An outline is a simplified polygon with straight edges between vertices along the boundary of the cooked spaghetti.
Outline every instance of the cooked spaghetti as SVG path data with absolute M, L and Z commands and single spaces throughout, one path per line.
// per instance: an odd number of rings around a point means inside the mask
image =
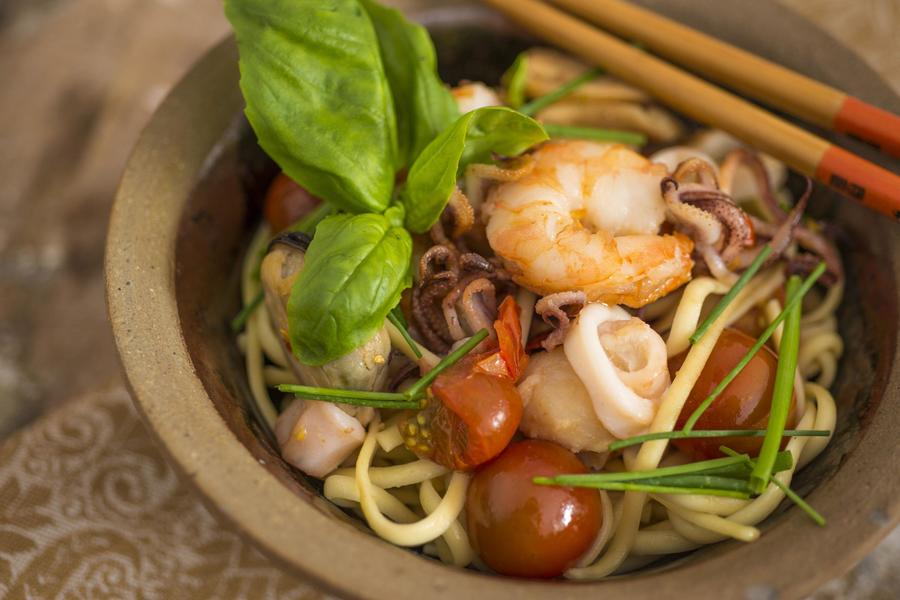
M 844 345 L 835 318 L 845 282 L 839 254 L 819 222 L 803 215 L 812 189 L 791 193 L 785 167 L 718 131 L 686 131 L 676 118 L 621 82 L 591 73 L 568 57 L 537 48 L 522 55 L 499 89 L 471 82 L 452 90 L 457 115 L 404 168 L 391 203 L 378 210 L 351 205 L 296 164 L 313 158 L 272 155 L 285 169 L 266 194 L 266 217 L 245 254 L 240 285 L 245 311 L 237 324 L 252 399 L 290 465 L 323 482 L 324 497 L 365 521 L 374 534 L 397 546 L 416 548 L 451 565 L 519 576 L 598 579 L 729 538 L 751 543 L 761 535 L 758 527 L 788 495 L 815 519 L 821 518 L 789 489 L 793 475 L 823 451 L 835 428 L 836 410 L 830 391 Z M 476 149 L 465 128 L 479 118 L 480 135 L 498 139 Z M 534 123 L 536 139 L 505 140 L 504 128 L 527 129 Z M 427 178 L 441 161 L 449 161 L 451 177 Z M 391 15 L 364 1 L 374 23 Z M 234 14 L 243 60 L 248 44 Z M 266 131 L 247 109 L 264 148 Z M 657 151 L 639 151 L 649 137 Z M 631 133 L 596 128 L 625 126 Z

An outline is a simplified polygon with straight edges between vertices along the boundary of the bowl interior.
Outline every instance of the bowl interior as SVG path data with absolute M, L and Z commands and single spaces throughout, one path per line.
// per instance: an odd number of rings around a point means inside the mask
M 358 529 L 353 535 L 366 536 L 361 524 L 319 496 L 320 486 L 283 462 L 273 442 L 259 426 L 253 414 L 242 358 L 228 324 L 239 308 L 238 278 L 242 255 L 259 220 L 263 193 L 278 169 L 258 147 L 253 134 L 236 105 L 228 125 L 217 140 L 182 207 L 174 247 L 174 292 L 183 340 L 195 374 L 227 428 L 261 466 L 296 495 L 296 499 L 334 518 L 337 526 Z M 814 213 L 840 222 L 842 247 L 849 284 L 839 318 L 846 346 L 834 392 L 840 416 L 835 437 L 824 453 L 796 478 L 793 486 L 828 508 L 832 502 L 819 490 L 840 473 L 865 436 L 883 402 L 895 359 L 897 332 L 897 237 L 887 221 L 840 200 L 822 188 L 816 190 Z M 531 40 L 504 23 L 498 16 L 463 4 L 455 9 L 440 9 L 424 15 L 430 23 L 444 79 L 453 83 L 465 78 L 495 83 L 520 50 L 531 45 Z M 679 567 L 733 554 L 737 565 L 743 545 L 725 542 L 655 566 L 656 570 Z M 803 520 L 785 505 L 763 525 L 769 531 Z M 695 10 L 678 16 L 701 27 L 708 17 Z M 757 34 L 745 46 L 765 54 L 764 40 Z M 684 3 L 676 2 L 667 10 L 684 11 Z M 344 593 L 366 595 L 360 590 L 341 589 Z M 884 508 L 892 520 L 897 510 Z

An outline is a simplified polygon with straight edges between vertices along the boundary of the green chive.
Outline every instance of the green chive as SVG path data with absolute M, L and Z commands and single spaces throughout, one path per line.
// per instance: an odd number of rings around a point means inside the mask
M 388 313 L 387 318 L 399 331 L 403 338 L 412 350 L 416 357 L 420 359 L 422 358 L 422 354 L 416 343 L 412 338 L 408 331 L 406 323 L 402 313 L 399 309 L 399 307 L 396 307 Z
M 802 301 L 802 299 L 816 281 L 825 272 L 825 263 L 820 263 L 803 283 L 794 295 L 788 297 L 785 307 L 768 327 L 764 331 L 760 337 L 747 353 L 728 375 L 721 381 L 713 391 L 697 408 L 692 414 L 683 428 L 684 431 L 691 431 L 704 412 L 712 403 L 737 376 L 768 340 L 776 329 L 787 316 L 789 312 Z
M 667 486 L 639 483 L 609 482 L 599 482 L 587 484 L 566 485 L 566 487 L 579 487 L 612 491 L 630 491 L 660 494 L 681 494 L 702 495 L 743 499 L 749 499 L 749 493 L 727 489 L 707 488 L 698 488 L 671 486 Z M 561 485 L 550 478 L 536 477 L 533 482 L 539 485 Z
M 826 519 L 790 488 L 774 477 L 769 480 L 783 491 L 785 495 L 800 508 L 815 522 L 821 526 L 826 526 Z
M 475 334 L 468 340 L 458 348 L 443 359 L 432 369 L 406 390 L 405 395 L 412 398 L 416 397 L 423 393 L 439 374 L 456 363 L 477 346 L 482 341 L 488 336 L 488 332 L 485 328 Z
M 619 130 L 584 127 L 565 126 L 550 124 L 543 124 L 545 130 L 551 138 L 560 139 L 572 139 L 589 140 L 603 142 L 614 142 L 634 146 L 642 146 L 647 143 L 647 137 L 643 134 L 635 132 Z
M 247 321 L 252 314 L 262 303 L 264 299 L 264 294 L 261 290 L 248 304 L 244 306 L 238 314 L 231 321 L 230 325 L 232 332 L 237 333 L 243 329 Z
M 697 343 L 703 336 L 712 323 L 716 320 L 757 272 L 772 252 L 771 246 L 767 244 L 762 249 L 755 259 L 726 294 L 720 300 L 709 315 L 690 338 L 691 343 Z
M 525 101 L 525 88 L 527 77 L 527 69 L 528 57 L 526 52 L 522 52 L 516 58 L 514 62 L 501 79 L 505 83 L 506 89 L 506 100 L 508 105 L 515 109 L 521 108 Z
M 650 441 L 661 440 L 730 437 L 761 437 L 767 434 L 767 430 L 747 430 L 713 430 L 669 431 L 646 434 L 612 442 L 609 446 L 608 451 L 615 451 Z M 832 433 L 828 430 L 785 430 L 782 435 L 786 437 L 827 437 Z
M 744 462 L 744 456 L 735 456 L 702 461 L 669 467 L 664 467 L 642 471 L 632 471 L 612 473 L 592 473 L 561 475 L 551 478 L 556 484 L 577 486 L 581 483 L 589 482 L 631 481 L 652 478 L 695 474 L 723 467 L 733 467 Z
M 777 486 L 786 496 L 806 513 L 815 522 L 821 526 L 826 524 L 825 518 L 790 488 L 774 477 L 770 477 L 769 482 Z M 719 450 L 730 456 L 744 456 L 725 446 L 720 446 Z M 757 462 L 748 458 L 747 461 L 750 466 L 754 466 Z
M 781 443 L 791 403 L 798 358 L 801 309 L 801 303 L 796 303 L 790 310 L 785 321 L 780 347 L 766 434 L 753 471 L 750 478 L 751 489 L 760 494 L 765 488 L 770 478 L 772 463 Z M 796 274 L 789 279 L 785 293 L 790 297 L 796 294 L 802 281 Z
M 290 384 L 283 384 L 276 387 L 279 391 L 290 393 L 303 398 L 313 400 L 333 402 L 378 408 L 416 409 L 422 406 L 421 401 L 402 393 L 380 392 L 336 389 Z
M 578 88 L 602 74 L 603 70 L 598 67 L 589 70 L 576 78 L 564 84 L 555 90 L 522 106 L 518 111 L 528 116 L 532 116 L 536 114 L 541 110 L 557 102 L 574 91 Z

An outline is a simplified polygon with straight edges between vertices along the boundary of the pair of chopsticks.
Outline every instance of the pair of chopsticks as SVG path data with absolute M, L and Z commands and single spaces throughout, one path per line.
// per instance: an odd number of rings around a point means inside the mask
M 532 32 L 642 89 L 682 113 L 698 121 L 723 130 L 777 158 L 803 174 L 809 175 L 868 207 L 900 221 L 900 177 L 770 113 L 765 110 L 539 0 L 483 0 Z M 900 117 L 870 105 L 833 88 L 622 0 L 549 0 L 593 22 L 726 85 L 808 121 L 869 141 L 888 153 L 900 157 Z

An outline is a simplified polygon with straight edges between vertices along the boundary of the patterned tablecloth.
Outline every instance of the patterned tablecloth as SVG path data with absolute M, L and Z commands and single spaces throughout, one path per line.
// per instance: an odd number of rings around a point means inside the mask
M 321 598 L 324 594 L 276 567 L 207 509 L 164 460 L 138 418 L 123 387 L 105 320 L 100 263 L 107 210 L 118 175 L 139 129 L 172 84 L 199 54 L 227 31 L 219 0 L 4 0 L 0 5 L 0 70 L 14 86 L 3 85 L 0 95 L 0 284 L 0 437 L 30 419 L 45 414 L 0 442 L 0 598 Z M 900 0 L 781 0 L 857 50 L 900 92 Z M 847 576 L 835 579 L 817 592 L 813 598 L 895 598 L 900 587 L 900 529 Z M 111 383 L 94 392 L 103 380 Z

